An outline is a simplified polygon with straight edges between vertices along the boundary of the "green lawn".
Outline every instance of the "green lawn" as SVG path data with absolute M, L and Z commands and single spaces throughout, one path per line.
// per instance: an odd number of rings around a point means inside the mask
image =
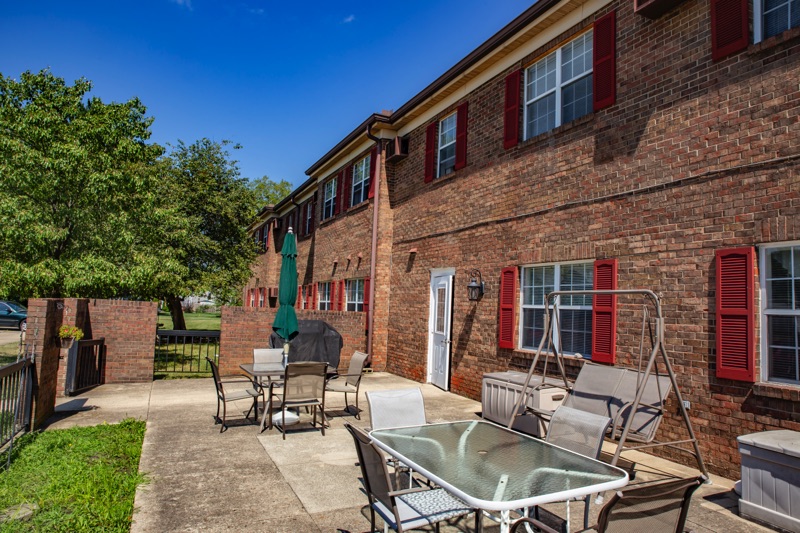
M 220 330 L 220 313 L 184 313 L 186 324 L 188 330 Z M 168 312 L 163 312 L 159 311 L 158 317 L 159 329 L 171 330 L 173 326 L 171 318 Z
M 0 366 L 3 366 L 12 363 L 16 361 L 19 348 L 19 342 L 14 342 L 8 344 L 0 345 Z
M 9 470 L 0 472 L 0 512 L 21 504 L 34 504 L 38 507 L 29 520 L 0 522 L 0 532 L 113 532 L 126 533 L 130 531 L 136 487 L 145 481 L 138 468 L 146 422 L 128 419 L 119 424 L 84 427 L 27 434 L 15 443 Z M 5 468 L 7 456 L 0 453 L 0 464 Z

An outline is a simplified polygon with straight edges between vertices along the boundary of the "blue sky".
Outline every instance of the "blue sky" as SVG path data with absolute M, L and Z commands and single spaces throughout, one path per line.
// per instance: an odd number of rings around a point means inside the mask
M 396 109 L 532 4 L 534 0 L 435 0 L 288 2 L 249 0 L 135 0 L 77 1 L 0 0 L 0 73 L 15 78 L 25 70 L 38 71 L 46 67 L 69 82 L 84 76 L 94 83 L 93 94 L 108 102 L 140 97 L 154 119 L 152 141 L 164 144 L 180 139 L 190 142 L 203 137 L 240 143 L 243 148 L 234 152 L 243 176 L 285 179 L 297 186 L 307 179 L 303 172 L 374 111 Z

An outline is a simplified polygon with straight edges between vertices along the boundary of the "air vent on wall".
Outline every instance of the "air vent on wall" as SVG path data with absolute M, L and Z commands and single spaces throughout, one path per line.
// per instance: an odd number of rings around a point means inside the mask
M 386 158 L 387 162 L 393 163 L 401 160 L 408 156 L 408 139 L 401 137 L 397 137 L 388 143 L 386 150 Z
M 655 19 L 683 2 L 683 0 L 634 0 L 634 12 L 648 18 Z

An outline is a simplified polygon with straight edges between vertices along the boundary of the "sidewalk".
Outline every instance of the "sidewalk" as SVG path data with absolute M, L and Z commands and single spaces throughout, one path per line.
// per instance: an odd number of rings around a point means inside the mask
M 332 394 L 327 400 L 331 426 L 323 437 L 318 430 L 291 430 L 284 442 L 277 429 L 259 434 L 258 427 L 238 416 L 249 408 L 245 401 L 230 409 L 230 428 L 221 435 L 213 420 L 217 403 L 211 379 L 172 380 L 141 384 L 102 386 L 78 397 L 62 398 L 47 429 L 116 422 L 130 416 L 148 421 L 140 465 L 151 481 L 137 491 L 132 533 L 202 531 L 333 532 L 341 530 L 353 533 L 369 531 L 369 514 L 366 497 L 360 489 L 360 474 L 352 439 L 342 425 L 345 420 L 362 427 L 370 426 L 364 391 L 422 386 L 429 422 L 479 418 L 480 403 L 386 373 L 365 374 L 360 395 L 361 421 L 342 411 L 344 395 Z M 739 518 L 732 481 L 713 476 L 713 484 L 701 487 L 694 496 L 687 526 L 698 532 L 749 532 L 772 531 Z M 695 470 L 644 454 L 628 455 L 640 464 L 636 482 L 658 471 L 686 477 L 698 474 Z M 579 529 L 583 503 L 574 503 L 572 528 Z M 472 531 L 472 518 L 442 531 Z M 484 520 L 485 531 L 500 531 L 490 520 Z M 563 516 L 563 503 L 547 507 Z M 592 505 L 595 516 L 601 506 Z

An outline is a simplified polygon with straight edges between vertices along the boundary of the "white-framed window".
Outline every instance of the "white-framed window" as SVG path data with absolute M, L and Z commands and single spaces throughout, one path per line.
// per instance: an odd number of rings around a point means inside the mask
M 525 106 L 524 110 L 525 138 L 527 139 L 548 131 L 592 112 L 593 106 L 592 78 L 593 66 L 593 32 L 590 30 L 569 42 L 532 65 L 525 70 Z
M 800 0 L 753 0 L 754 28 L 754 41 L 756 43 L 795 27 L 800 27 Z
M 334 178 L 327 181 L 324 185 L 324 198 L 322 220 L 328 219 L 335 215 L 336 189 L 337 180 Z
M 265 304 L 265 289 L 263 288 L 259 288 L 258 291 L 258 307 L 262 308 Z
M 455 170 L 457 113 L 453 113 L 440 121 L 438 131 L 438 164 L 437 177 L 445 176 Z
M 354 279 L 352 280 L 346 280 L 346 311 L 363 311 L 364 297 L 364 279 Z
M 522 316 L 520 321 L 521 335 L 521 348 L 526 349 L 537 349 L 544 333 L 545 296 L 551 292 L 558 290 L 592 290 L 593 284 L 594 266 L 592 262 L 571 262 L 526 266 L 521 269 Z M 586 357 L 591 357 L 592 337 L 592 295 L 587 295 L 561 297 L 559 304 L 559 315 L 553 318 L 558 321 L 558 328 L 554 328 L 554 341 L 563 355 L 580 354 Z
M 331 293 L 331 282 L 319 282 L 318 285 L 318 310 L 332 310 Z
M 351 207 L 367 200 L 370 183 L 370 163 L 371 157 L 367 156 L 353 165 L 351 202 Z
M 763 245 L 759 247 L 760 256 L 761 316 L 761 334 L 762 380 L 767 381 L 800 384 L 800 242 L 792 242 Z
M 305 228 L 304 235 L 309 235 L 311 232 L 314 213 L 313 202 L 309 200 L 305 207 L 306 214 L 305 221 Z

